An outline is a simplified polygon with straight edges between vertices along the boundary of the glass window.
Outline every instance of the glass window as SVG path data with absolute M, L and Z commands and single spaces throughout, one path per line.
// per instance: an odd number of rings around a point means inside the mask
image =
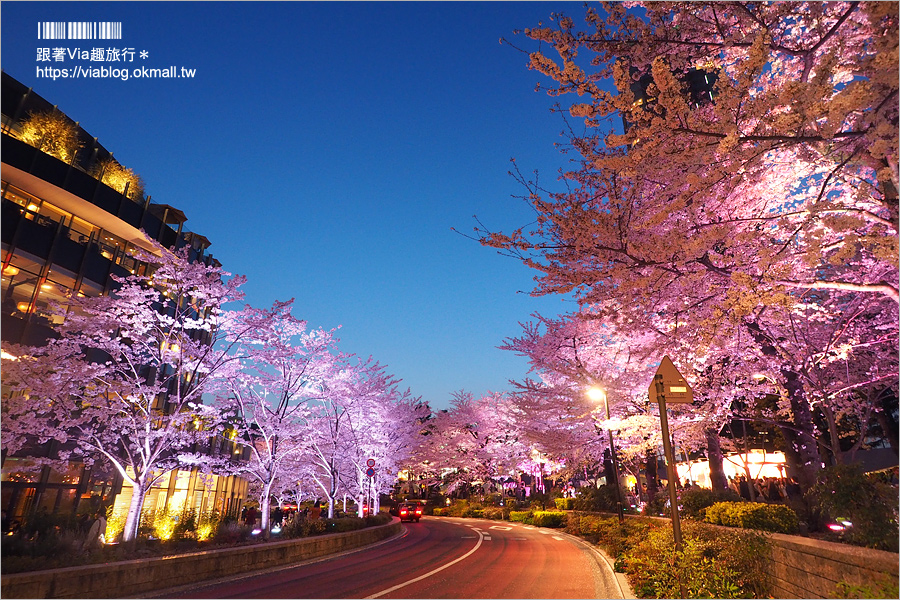
M 35 483 L 39 480 L 40 470 L 36 469 L 33 461 L 29 459 L 9 457 L 6 460 L 2 470 L 2 481 L 6 482 L 31 483 Z
M 69 234 L 70 238 L 81 243 L 87 243 L 94 233 L 98 228 L 92 224 L 76 216 L 73 216 L 69 225 Z

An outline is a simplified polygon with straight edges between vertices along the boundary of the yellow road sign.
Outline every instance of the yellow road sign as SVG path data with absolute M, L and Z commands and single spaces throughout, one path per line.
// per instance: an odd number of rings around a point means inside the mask
M 649 397 L 652 402 L 658 403 L 659 399 L 658 394 L 660 390 L 663 393 L 667 404 L 672 403 L 691 403 L 693 400 L 693 393 L 691 388 L 684 378 L 677 369 L 668 356 L 665 355 L 649 387 Z M 662 390 L 659 389 L 660 382 L 662 386 Z

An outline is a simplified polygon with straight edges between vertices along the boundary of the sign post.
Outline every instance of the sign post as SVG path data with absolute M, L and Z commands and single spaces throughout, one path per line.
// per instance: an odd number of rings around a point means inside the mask
M 375 459 L 371 458 L 366 461 L 367 466 L 366 475 L 368 479 L 367 494 L 367 498 L 368 514 L 372 514 L 374 505 L 373 479 L 375 475 L 375 471 L 374 467 L 376 463 Z
M 677 501 L 676 486 L 677 470 L 675 464 L 668 424 L 666 402 L 677 403 L 690 403 L 694 400 L 692 390 L 667 355 L 664 357 L 649 389 L 650 399 L 657 402 L 659 406 L 663 442 L 667 468 L 668 487 L 671 509 L 671 515 L 676 552 L 683 552 L 683 545 Z

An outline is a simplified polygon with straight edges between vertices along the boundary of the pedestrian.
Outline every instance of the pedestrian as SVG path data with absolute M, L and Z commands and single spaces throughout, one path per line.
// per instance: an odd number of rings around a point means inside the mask
M 321 512 L 321 502 L 317 499 L 314 505 L 310 511 L 308 517 L 309 520 L 315 520 L 319 519 Z
M 781 492 L 778 480 L 774 477 L 769 477 L 767 485 L 767 494 L 769 501 L 775 503 L 779 503 L 783 500 L 783 496 Z
M 739 484 L 740 495 L 744 500 L 749 501 L 751 500 L 749 484 L 746 479 L 743 475 L 740 476 L 738 486 Z
M 247 511 L 245 518 L 245 524 L 248 526 L 253 527 L 255 524 L 258 512 L 255 506 L 250 506 Z
M 273 512 L 272 521 L 273 525 L 282 526 L 283 514 L 282 510 L 280 506 L 276 506 L 275 510 Z

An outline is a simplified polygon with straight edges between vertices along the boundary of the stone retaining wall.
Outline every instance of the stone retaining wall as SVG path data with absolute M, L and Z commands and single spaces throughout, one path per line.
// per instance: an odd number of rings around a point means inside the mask
M 770 570 L 773 582 L 773 597 L 778 598 L 837 598 L 837 586 L 840 581 L 853 586 L 865 587 L 876 593 L 883 582 L 892 581 L 896 586 L 898 579 L 898 555 L 894 553 L 782 534 L 769 534 L 772 545 L 772 559 Z
M 395 517 L 390 524 L 349 532 L 273 542 L 258 545 L 212 550 L 175 556 L 153 558 L 7 575 L 2 575 L 1 598 L 119 598 L 146 594 L 150 592 L 246 572 L 287 565 L 367 545 L 387 538 L 400 532 L 400 521 Z

